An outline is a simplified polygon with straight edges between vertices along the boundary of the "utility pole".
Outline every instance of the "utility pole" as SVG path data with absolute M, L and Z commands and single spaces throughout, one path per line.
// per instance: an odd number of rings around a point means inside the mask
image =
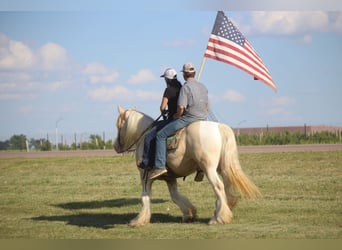
M 59 118 L 56 122 L 55 127 L 55 134 L 56 132 L 55 136 L 57 137 L 55 137 L 56 145 L 56 149 L 58 152 L 58 123 L 63 120 L 63 118 Z

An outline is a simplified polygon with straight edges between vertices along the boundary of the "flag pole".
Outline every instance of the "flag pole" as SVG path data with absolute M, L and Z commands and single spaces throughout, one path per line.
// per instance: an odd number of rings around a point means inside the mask
M 206 61 L 206 57 L 204 55 L 200 66 L 200 67 L 197 77 L 197 81 L 199 81 L 203 70 L 204 65 Z

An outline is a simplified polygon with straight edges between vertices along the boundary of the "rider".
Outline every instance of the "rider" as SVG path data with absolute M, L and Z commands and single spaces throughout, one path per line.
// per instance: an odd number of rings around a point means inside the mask
M 156 139 L 156 146 L 155 163 L 153 169 L 149 175 L 149 179 L 154 179 L 162 175 L 167 172 L 165 165 L 166 165 L 166 141 L 167 137 L 184 127 L 195 121 L 207 119 L 207 114 L 209 109 L 208 94 L 207 88 L 201 83 L 194 79 L 196 71 L 194 65 L 191 63 L 184 63 L 182 71 L 185 82 L 180 91 L 178 102 L 177 112 L 175 115 L 175 119 L 157 132 Z
M 146 134 L 144 141 L 144 148 L 143 152 L 142 161 L 139 165 L 139 167 L 145 169 L 149 167 L 149 166 L 153 166 L 153 160 L 150 164 L 151 158 L 153 158 L 155 148 L 155 142 L 153 139 L 155 138 L 157 131 L 158 131 L 173 120 L 175 115 L 177 112 L 177 103 L 180 90 L 182 86 L 180 82 L 178 81 L 177 76 L 177 72 L 172 68 L 168 68 L 164 71 L 164 75 L 159 76 L 164 78 L 166 85 L 163 96 L 160 106 L 160 112 L 163 114 L 164 120 L 158 122 L 154 128 Z

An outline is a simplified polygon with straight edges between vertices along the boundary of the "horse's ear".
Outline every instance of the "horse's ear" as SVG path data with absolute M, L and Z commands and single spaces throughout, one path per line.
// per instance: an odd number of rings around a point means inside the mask
M 135 105 L 132 109 L 135 111 L 137 111 L 137 107 Z
M 118 111 L 120 115 L 123 115 L 125 111 L 119 104 L 118 106 Z

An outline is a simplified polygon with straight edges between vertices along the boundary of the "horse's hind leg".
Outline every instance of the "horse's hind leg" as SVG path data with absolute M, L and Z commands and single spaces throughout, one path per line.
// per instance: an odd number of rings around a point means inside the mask
M 180 194 L 178 190 L 178 185 L 177 180 L 175 177 L 174 179 L 170 179 L 166 180 L 170 194 L 170 195 L 174 203 L 176 203 L 179 207 L 183 214 L 183 222 L 190 222 L 194 221 L 197 217 L 197 211 L 196 209 L 189 200 L 188 198 L 183 195 Z
M 214 216 L 210 221 L 209 224 L 224 224 L 228 223 L 232 220 L 233 216 L 231 211 L 229 207 L 228 208 L 227 198 L 225 192 L 224 184 L 223 183 L 219 177 L 216 171 L 216 168 L 212 168 L 207 171 L 207 177 L 213 188 L 217 197 L 216 204 L 216 208 Z
M 145 225 L 149 223 L 151 218 L 151 207 L 150 209 L 151 203 L 150 205 L 152 181 L 148 179 L 148 172 L 145 170 L 140 170 L 140 174 L 142 183 L 142 189 L 143 189 L 141 198 L 142 200 L 142 207 L 139 213 L 135 218 L 130 221 L 129 226 L 136 227 Z

